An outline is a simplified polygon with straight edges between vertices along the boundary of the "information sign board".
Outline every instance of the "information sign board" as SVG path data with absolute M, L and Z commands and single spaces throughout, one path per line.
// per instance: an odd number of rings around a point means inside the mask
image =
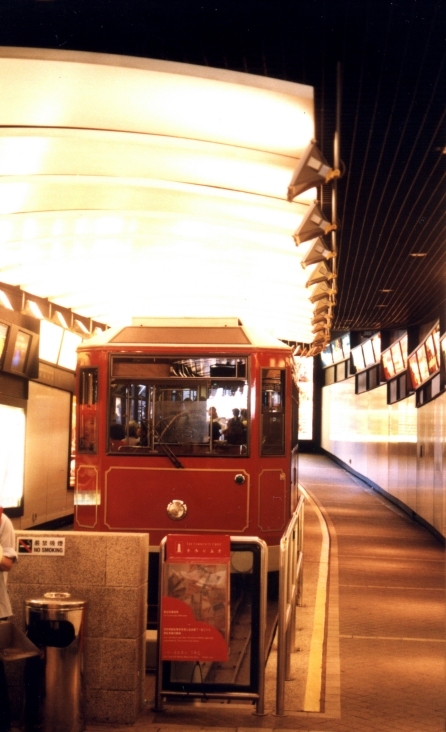
M 161 638 L 161 659 L 172 661 L 227 661 L 229 652 L 229 609 L 230 605 L 229 586 L 230 537 L 217 535 L 168 535 L 166 543 L 166 560 L 164 568 L 162 589 L 160 634 Z

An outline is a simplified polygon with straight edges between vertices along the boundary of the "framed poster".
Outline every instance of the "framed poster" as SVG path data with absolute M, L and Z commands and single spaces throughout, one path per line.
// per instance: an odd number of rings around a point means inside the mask
M 415 352 L 408 357 L 409 371 L 413 388 L 416 389 L 421 385 L 422 381 L 420 374 L 416 352 Z
M 168 535 L 166 543 L 166 559 L 163 570 L 160 626 L 161 656 L 162 661 L 227 661 L 229 656 L 230 589 L 230 537 L 225 535 Z
M 400 373 L 405 370 L 405 366 L 400 342 L 398 341 L 391 346 L 392 359 L 394 363 L 395 369 L 395 373 Z
M 354 366 L 358 372 L 359 371 L 365 369 L 366 365 L 364 360 L 364 356 L 361 344 L 351 350 L 351 354 L 353 361 Z
M 390 348 L 382 352 L 382 361 L 384 376 L 386 380 L 393 378 L 396 374 L 395 366 L 393 361 L 391 349 Z

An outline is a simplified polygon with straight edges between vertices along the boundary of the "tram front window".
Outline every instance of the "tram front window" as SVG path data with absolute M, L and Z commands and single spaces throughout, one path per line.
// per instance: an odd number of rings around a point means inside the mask
M 216 359 L 185 360 L 161 359 L 139 360 L 138 364 L 122 358 L 112 365 L 112 380 L 110 386 L 109 433 L 108 452 L 122 454 L 164 454 L 167 448 L 177 455 L 211 455 L 216 456 L 248 454 L 248 383 L 246 377 L 246 359 L 239 359 L 233 364 L 218 364 Z M 113 378 L 125 373 L 131 373 L 141 378 L 134 379 Z M 142 379 L 155 373 L 162 374 L 162 379 Z M 225 378 L 218 375 L 229 373 Z M 166 369 L 170 378 L 166 379 Z

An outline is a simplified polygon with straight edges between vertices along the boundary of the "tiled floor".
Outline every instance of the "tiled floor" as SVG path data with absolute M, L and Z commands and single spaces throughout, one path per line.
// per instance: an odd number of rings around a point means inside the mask
M 267 715 L 255 717 L 252 707 L 243 704 L 201 703 L 167 703 L 163 714 L 152 713 L 149 699 L 145 710 L 132 729 L 136 732 L 178 732 L 184 730 L 239 732 L 258 729 L 339 732 L 445 732 L 445 625 L 444 602 L 445 571 L 443 546 L 426 530 L 326 458 L 302 455 L 300 461 L 300 482 L 308 494 L 306 510 L 305 571 L 304 607 L 298 611 L 297 619 L 299 652 L 293 655 L 293 681 L 287 682 L 286 716 L 274 716 L 274 670 L 268 672 Z M 325 518 L 330 540 L 326 602 L 324 606 L 325 632 L 320 709 L 306 712 L 306 692 L 312 688 L 307 676 L 310 659 L 314 662 L 311 649 L 312 631 L 317 612 L 317 598 L 323 530 L 320 517 Z M 88 725 L 90 732 L 110 730 L 108 726 Z M 148 678 L 148 692 L 153 687 Z

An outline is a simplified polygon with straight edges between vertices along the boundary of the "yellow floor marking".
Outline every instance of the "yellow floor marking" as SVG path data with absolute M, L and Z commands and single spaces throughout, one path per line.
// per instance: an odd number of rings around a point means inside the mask
M 320 712 L 321 708 L 322 679 L 323 667 L 323 652 L 325 632 L 328 572 L 329 564 L 329 536 L 327 527 L 321 511 L 301 485 L 300 489 L 310 503 L 318 518 L 322 536 L 322 543 L 319 562 L 319 573 L 316 592 L 315 608 L 313 629 L 310 646 L 308 671 L 304 702 L 304 712 Z

